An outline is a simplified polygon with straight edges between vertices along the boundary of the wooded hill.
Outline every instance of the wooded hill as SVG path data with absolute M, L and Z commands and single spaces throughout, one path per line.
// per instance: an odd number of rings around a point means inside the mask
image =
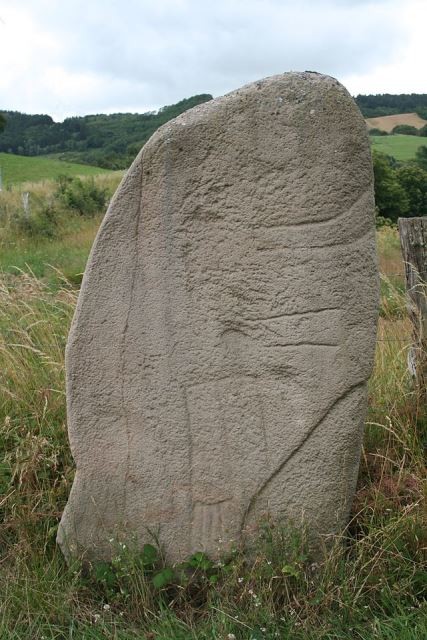
M 60 159 L 112 169 L 124 169 L 128 167 L 139 150 L 158 127 L 190 108 L 213 98 L 210 94 L 201 94 L 182 100 L 175 104 L 163 107 L 156 112 L 150 112 L 142 114 L 120 113 L 109 115 L 102 114 L 68 118 L 58 124 L 48 115 L 28 115 L 15 111 L 1 111 L 6 120 L 6 126 L 0 136 L 0 152 L 5 152 L 28 156 L 52 155 Z M 365 118 L 401 113 L 418 113 L 422 118 L 427 118 L 427 94 L 403 94 L 397 95 L 384 94 L 380 95 L 358 95 L 355 99 Z
M 5 152 L 28 156 L 35 156 L 52 154 L 61 159 L 99 166 L 111 169 L 126 169 L 140 149 L 157 128 L 187 110 L 213 98 L 208 94 L 201 94 L 183 100 L 173 105 L 163 107 L 157 111 L 141 114 L 121 113 L 109 115 L 102 114 L 68 118 L 58 124 L 48 115 L 29 115 L 14 111 L 2 111 L 7 123 L 0 137 L 0 152 Z
M 417 113 L 422 119 L 427 119 L 427 94 L 387 94 L 365 95 L 358 95 L 355 99 L 361 111 L 365 118 L 384 116 L 405 113 Z

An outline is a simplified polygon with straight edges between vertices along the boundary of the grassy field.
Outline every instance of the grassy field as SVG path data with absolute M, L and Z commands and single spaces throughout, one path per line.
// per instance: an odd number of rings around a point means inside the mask
M 310 558 L 302 532 L 265 522 L 253 557 L 247 558 L 238 550 L 222 563 L 210 563 L 205 557 L 186 565 L 185 573 L 170 573 L 164 585 L 153 583 L 153 572 L 165 569 L 159 556 L 147 564 L 144 557 L 119 544 L 112 565 L 83 566 L 78 562 L 68 567 L 54 543 L 58 522 L 72 484 L 74 467 L 67 441 L 64 382 L 64 347 L 78 292 L 77 283 L 102 214 L 85 217 L 67 210 L 59 210 L 61 227 L 52 238 L 19 235 L 19 227 L 13 226 L 13 201 L 3 204 L 2 272 L 0 284 L 0 640 L 316 640 L 424 640 L 427 636 L 426 515 L 425 510 L 426 470 L 423 446 L 427 443 L 426 409 L 412 388 L 405 362 L 411 331 L 406 314 L 398 236 L 394 229 L 384 228 L 378 234 L 382 288 L 381 311 L 374 373 L 369 384 L 369 411 L 358 483 L 349 527 L 320 558 Z M 57 268 L 71 275 L 67 280 L 58 273 Z M 43 194 L 51 199 L 54 185 Z M 25 267 L 26 261 L 37 274 L 38 278 Z
M 371 136 L 371 140 L 373 149 L 391 156 L 400 161 L 406 161 L 414 159 L 417 149 L 421 146 L 427 146 L 427 138 L 423 137 L 397 134 L 398 135 L 382 136 Z
M 40 157 L 28 157 L 5 153 L 0 153 L 0 165 L 3 183 L 3 188 L 15 184 L 26 182 L 34 182 L 42 180 L 54 179 L 61 175 L 76 176 L 93 176 L 108 172 L 107 170 L 92 166 L 72 163 Z

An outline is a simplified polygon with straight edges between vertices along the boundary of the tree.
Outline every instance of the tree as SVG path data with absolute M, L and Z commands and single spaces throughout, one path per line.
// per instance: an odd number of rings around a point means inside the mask
M 415 165 L 407 165 L 399 168 L 396 172 L 397 179 L 400 185 L 405 191 L 409 205 L 408 215 L 412 217 L 427 215 L 427 172 L 420 167 Z
M 405 124 L 401 124 L 395 126 L 392 131 L 392 134 L 400 134 L 417 136 L 418 134 L 418 130 L 416 127 L 409 125 Z
M 4 129 L 6 124 L 6 120 L 4 116 L 1 113 L 0 116 L 0 134 Z
M 416 154 L 416 161 L 417 163 L 422 169 L 427 170 L 427 146 L 420 146 L 417 151 Z
M 377 128 L 371 128 L 368 133 L 372 136 L 386 136 L 388 135 L 387 131 L 382 130 Z
M 410 210 L 410 204 L 409 199 L 403 186 L 398 182 L 396 169 L 393 167 L 394 160 L 384 154 L 377 152 L 373 152 L 373 162 L 375 185 L 375 202 L 379 215 L 390 219 L 395 222 L 400 217 L 406 216 Z

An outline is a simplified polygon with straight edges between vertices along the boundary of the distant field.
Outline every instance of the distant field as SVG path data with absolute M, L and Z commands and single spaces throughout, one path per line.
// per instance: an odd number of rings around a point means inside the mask
M 73 163 L 40 157 L 28 157 L 5 153 L 0 153 L 0 165 L 3 183 L 4 186 L 25 182 L 34 182 L 49 179 L 53 179 L 60 175 L 64 175 L 75 176 L 80 175 L 84 176 L 95 175 L 102 173 L 108 173 L 107 170 L 92 166 Z
M 366 121 L 369 129 L 376 128 L 390 133 L 396 125 L 408 125 L 413 126 L 419 129 L 426 125 L 427 121 L 423 119 L 415 113 L 403 113 L 399 114 L 372 118 L 367 118 Z
M 417 149 L 421 146 L 427 146 L 427 138 L 407 135 L 391 135 L 389 136 L 371 136 L 371 140 L 373 149 L 391 156 L 400 161 L 406 161 L 414 159 Z

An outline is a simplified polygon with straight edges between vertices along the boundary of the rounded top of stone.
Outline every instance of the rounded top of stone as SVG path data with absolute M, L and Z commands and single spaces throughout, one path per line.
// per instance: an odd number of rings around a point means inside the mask
M 266 101 L 266 106 L 277 106 L 296 105 L 301 108 L 311 108 L 313 103 L 324 99 L 328 93 L 333 92 L 341 107 L 345 105 L 353 110 L 356 117 L 360 117 L 360 113 L 354 101 L 344 86 L 336 79 L 330 76 L 313 71 L 291 71 L 281 74 L 273 75 L 247 84 L 222 96 L 196 106 L 186 111 L 162 126 L 154 133 L 141 150 L 141 154 L 149 153 L 152 146 L 167 143 L 184 127 L 196 126 L 203 123 L 207 118 L 215 118 L 215 113 L 227 109 L 243 110 L 245 101 L 251 99 Z M 336 109 L 337 102 L 329 101 L 328 109 Z

